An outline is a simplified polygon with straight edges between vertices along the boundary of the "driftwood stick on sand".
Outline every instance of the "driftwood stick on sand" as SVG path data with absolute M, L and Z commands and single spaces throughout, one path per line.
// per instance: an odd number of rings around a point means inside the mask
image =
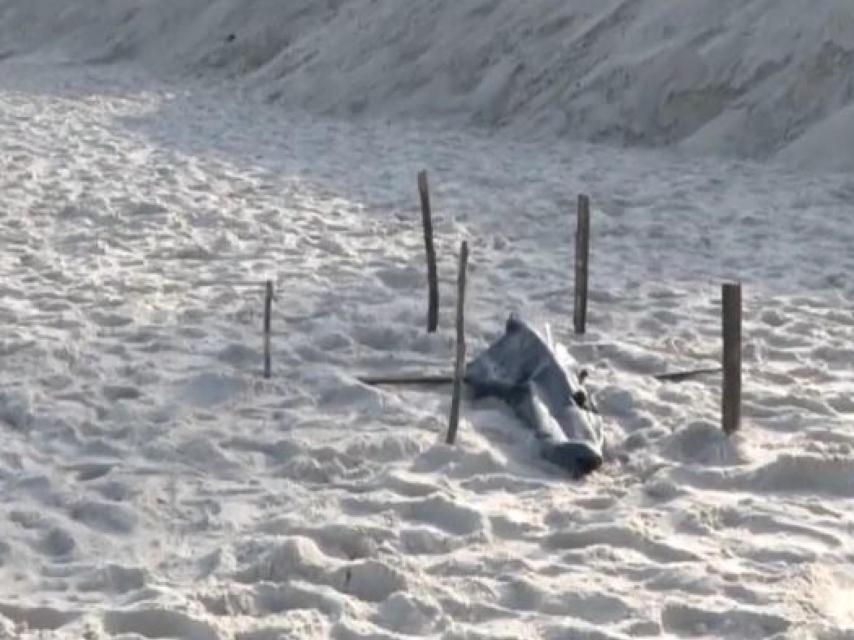
M 424 375 L 416 373 L 407 374 L 380 376 L 367 376 L 358 378 L 358 381 L 369 386 L 382 386 L 386 385 L 393 386 L 418 385 L 441 385 L 452 384 L 454 379 L 453 375 L 447 374 Z
M 712 368 L 707 368 L 683 371 L 656 374 L 652 377 L 660 381 L 666 381 L 677 382 L 687 380 L 705 375 L 717 374 L 722 372 L 722 367 L 714 367 Z
M 369 386 L 430 386 L 452 384 L 454 380 L 454 376 L 450 374 L 431 374 L 405 373 L 405 374 L 359 377 L 358 381 Z M 679 382 L 706 375 L 720 373 L 722 369 L 717 367 L 665 373 L 652 375 L 656 380 L 671 382 Z

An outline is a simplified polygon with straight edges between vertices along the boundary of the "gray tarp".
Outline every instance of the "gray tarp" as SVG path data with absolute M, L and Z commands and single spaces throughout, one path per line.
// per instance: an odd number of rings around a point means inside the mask
M 603 462 L 602 453 L 603 437 L 601 420 L 574 367 L 575 363 L 566 350 L 556 347 L 548 334 L 542 336 L 518 317 L 511 315 L 507 322 L 504 335 L 491 344 L 487 350 L 468 364 L 465 377 L 476 398 L 489 396 L 500 398 L 512 408 L 517 417 L 534 431 L 539 441 L 541 454 L 546 459 L 562 467 L 578 478 L 598 469 Z

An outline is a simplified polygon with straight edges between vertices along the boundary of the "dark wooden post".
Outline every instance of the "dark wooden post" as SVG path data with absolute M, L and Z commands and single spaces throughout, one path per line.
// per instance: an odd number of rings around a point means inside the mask
M 272 303 L 274 295 L 273 282 L 267 279 L 265 287 L 264 320 L 264 377 L 268 379 L 271 378 L 271 323 Z
M 586 325 L 588 290 L 588 272 L 590 225 L 590 206 L 588 196 L 582 194 L 578 196 L 576 241 L 575 248 L 575 272 L 574 295 L 574 329 L 576 334 L 584 334 L 586 330 Z
M 418 173 L 418 185 L 420 198 L 427 263 L 428 288 L 428 304 L 427 327 L 428 333 L 436 332 L 438 325 L 438 308 L 439 304 L 438 283 L 435 248 L 434 249 L 432 217 L 428 186 L 427 173 L 423 170 Z
M 723 369 L 722 410 L 722 428 L 727 435 L 731 435 L 740 428 L 741 412 L 742 371 L 741 367 L 742 353 L 742 295 L 740 283 L 730 283 L 722 285 L 722 322 L 723 344 L 722 363 Z
M 460 249 L 458 279 L 458 292 L 456 312 L 456 355 L 453 388 L 449 424 L 446 441 L 450 445 L 454 444 L 458 428 L 462 387 L 465 370 L 465 360 L 466 354 L 464 313 L 466 285 L 466 274 L 468 258 L 468 247 L 467 242 L 463 241 Z

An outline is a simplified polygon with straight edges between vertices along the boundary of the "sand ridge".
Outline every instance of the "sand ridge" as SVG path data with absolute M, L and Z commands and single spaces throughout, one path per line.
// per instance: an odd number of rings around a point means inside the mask
M 854 81 L 854 9 L 848 0 L 698 0 L 686 4 L 663 0 L 489 0 L 461 3 L 454 0 L 338 0 L 329 3 L 312 0 L 181 0 L 78 0 L 71 4 L 54 0 L 1 0 L 0 5 L 0 56 L 34 53 L 60 61 L 106 63 L 123 60 L 144 64 L 156 74 L 234 82 L 276 104 L 349 117 L 416 117 L 509 131 L 524 137 L 552 137 L 644 147 L 677 146 L 691 151 L 754 158 L 777 158 L 795 166 L 846 171 L 854 167 L 851 100 Z

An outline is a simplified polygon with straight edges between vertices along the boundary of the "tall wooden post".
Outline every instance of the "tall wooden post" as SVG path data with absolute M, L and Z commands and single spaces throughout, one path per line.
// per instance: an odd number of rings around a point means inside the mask
M 271 323 L 272 303 L 274 295 L 273 282 L 267 279 L 265 287 L 264 320 L 264 377 L 267 379 L 271 378 Z
M 584 334 L 586 330 L 586 325 L 588 290 L 588 273 L 590 226 L 590 205 L 588 196 L 582 194 L 578 196 L 577 219 L 577 227 L 575 249 L 574 313 L 574 329 L 576 334 Z
M 427 327 L 428 333 L 436 332 L 438 325 L 438 308 L 439 304 L 438 281 L 435 250 L 434 246 L 432 216 L 428 187 L 427 172 L 422 170 L 418 174 L 418 185 L 420 198 L 427 263 L 428 291 L 428 304 Z
M 468 247 L 467 242 L 463 241 L 460 249 L 458 279 L 458 292 L 456 312 L 456 356 L 450 416 L 446 442 L 450 445 L 454 444 L 458 428 L 463 379 L 465 372 L 465 361 L 466 353 L 464 313 L 466 286 L 466 274 L 468 258 Z
M 740 283 L 730 283 L 722 285 L 722 323 L 723 345 L 722 359 L 723 371 L 722 406 L 722 427 L 725 434 L 730 435 L 739 429 L 741 421 L 742 362 L 742 295 Z

